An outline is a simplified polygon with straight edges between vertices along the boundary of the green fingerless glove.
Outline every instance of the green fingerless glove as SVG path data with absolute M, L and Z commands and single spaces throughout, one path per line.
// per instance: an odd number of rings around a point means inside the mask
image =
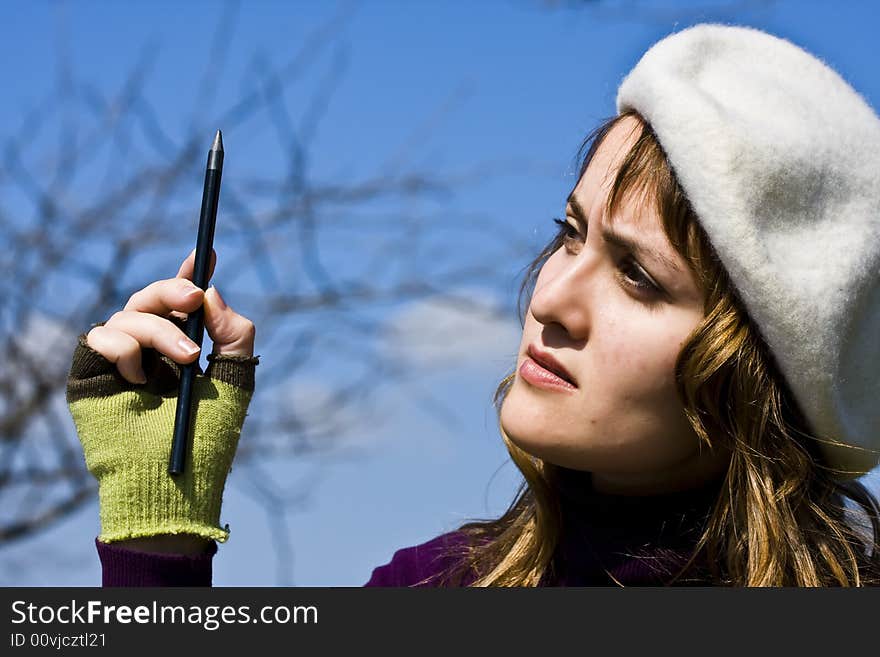
M 131 384 L 119 374 L 116 366 L 86 344 L 86 334 L 82 334 L 75 349 L 67 386 L 67 400 L 84 452 L 87 467 L 99 483 L 101 542 L 110 542 L 155 535 L 185 533 L 226 542 L 229 528 L 218 526 L 223 493 L 254 387 L 254 373 L 260 357 L 209 354 L 207 371 L 194 377 L 192 427 L 184 473 L 172 478 L 168 470 L 178 391 L 179 365 L 154 349 L 142 349 L 142 366 L 148 381 L 142 385 Z

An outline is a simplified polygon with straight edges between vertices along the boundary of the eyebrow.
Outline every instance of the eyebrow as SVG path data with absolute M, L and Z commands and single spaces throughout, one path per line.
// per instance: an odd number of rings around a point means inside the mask
M 607 226 L 602 227 L 602 237 L 606 242 L 627 250 L 639 256 L 655 260 L 673 271 L 681 273 L 679 265 L 660 252 L 632 240 Z M 567 202 L 573 212 L 574 217 L 584 225 L 588 225 L 584 209 L 572 195 L 568 198 Z

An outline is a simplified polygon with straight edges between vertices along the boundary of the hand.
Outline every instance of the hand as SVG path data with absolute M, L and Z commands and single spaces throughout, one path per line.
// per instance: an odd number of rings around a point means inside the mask
M 178 363 L 187 364 L 198 358 L 199 349 L 171 319 L 181 319 L 204 304 L 204 317 L 205 329 L 214 344 L 213 354 L 253 356 L 255 327 L 252 321 L 229 308 L 213 286 L 204 292 L 192 283 L 195 255 L 194 249 L 183 262 L 175 278 L 156 281 L 133 294 L 123 308 L 102 325 L 92 328 L 87 335 L 87 345 L 115 364 L 121 375 L 130 382 L 141 384 L 146 382 L 141 361 L 141 350 L 145 347 L 155 349 Z M 208 279 L 212 277 L 216 264 L 216 252 L 212 251 Z
M 211 540 L 226 541 L 229 529 L 219 523 L 223 492 L 254 388 L 254 372 L 259 359 L 253 355 L 255 324 L 226 306 L 213 286 L 206 293 L 191 284 L 194 261 L 193 252 L 182 264 L 175 278 L 154 282 L 131 296 L 126 305 L 107 322 L 78 337 L 68 378 L 67 400 L 83 450 L 87 468 L 98 479 L 102 530 L 99 540 L 106 543 L 123 541 L 132 549 L 193 554 L 202 553 Z M 180 365 L 195 361 L 199 350 L 181 350 L 179 340 L 186 340 L 179 321 L 202 305 L 204 309 L 205 327 L 215 346 L 205 372 L 194 375 L 193 400 L 197 400 L 184 473 L 173 478 L 167 471 L 177 400 Z M 209 274 L 213 272 L 217 256 L 213 253 Z

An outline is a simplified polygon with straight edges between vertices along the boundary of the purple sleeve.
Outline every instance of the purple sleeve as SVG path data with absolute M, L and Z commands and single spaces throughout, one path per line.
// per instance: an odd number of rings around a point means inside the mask
M 216 543 L 212 541 L 207 552 L 198 556 L 189 556 L 141 552 L 127 549 L 111 543 L 104 543 L 96 539 L 96 546 L 102 566 L 102 586 L 107 587 L 136 587 L 147 586 L 188 587 L 212 586 L 212 560 L 217 551 Z
M 454 531 L 439 536 L 427 542 L 415 546 L 399 549 L 394 553 L 390 562 L 374 569 L 370 579 L 364 586 L 395 587 L 424 587 L 439 586 L 435 578 L 457 562 L 461 557 L 456 555 L 467 543 L 467 537 L 458 531 Z M 472 582 L 476 577 L 471 572 L 463 579 L 462 586 Z
M 111 543 L 102 543 L 96 539 L 96 546 L 102 565 L 102 586 L 107 587 L 171 586 L 212 586 L 212 560 L 217 551 L 217 546 L 213 541 L 205 554 L 194 557 L 133 551 Z M 458 532 L 449 532 L 422 544 L 397 550 L 389 563 L 374 569 L 371 578 L 364 586 L 377 587 L 424 587 L 437 586 L 435 578 L 457 562 L 458 558 L 455 553 L 467 544 L 466 536 Z M 470 583 L 475 577 L 471 574 L 465 577 L 462 586 Z

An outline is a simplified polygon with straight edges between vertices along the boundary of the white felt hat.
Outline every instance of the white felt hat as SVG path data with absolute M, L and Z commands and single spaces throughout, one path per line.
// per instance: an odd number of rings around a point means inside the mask
M 880 463 L 880 119 L 862 97 L 827 65 L 790 42 L 751 28 L 706 24 L 678 32 L 653 45 L 621 83 L 617 97 L 617 112 L 634 109 L 652 126 L 682 186 L 750 315 L 759 329 L 817 437 L 845 443 L 855 449 L 821 443 L 830 464 L 859 476 Z

